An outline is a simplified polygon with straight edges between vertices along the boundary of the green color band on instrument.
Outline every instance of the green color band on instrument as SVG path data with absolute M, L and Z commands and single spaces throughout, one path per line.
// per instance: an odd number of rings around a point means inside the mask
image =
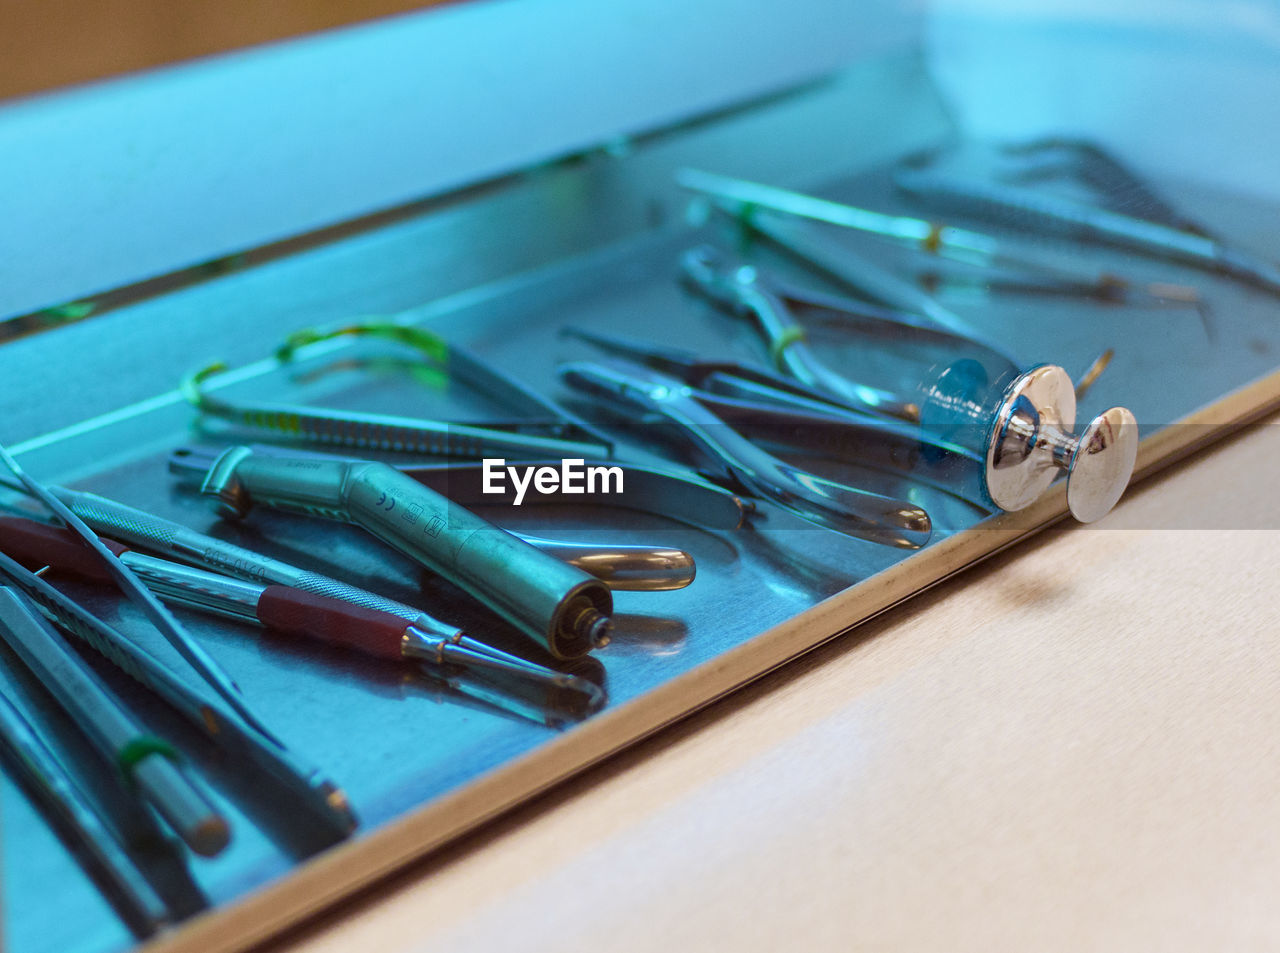
M 172 745 L 162 739 L 149 735 L 137 735 L 116 752 L 116 762 L 127 779 L 131 778 L 134 767 L 145 758 L 152 754 L 159 754 L 176 764 L 180 759 L 179 753 Z
M 790 326 L 778 338 L 771 343 L 770 356 L 775 365 L 781 366 L 786 349 L 796 343 L 804 341 L 806 337 L 806 331 L 800 326 Z

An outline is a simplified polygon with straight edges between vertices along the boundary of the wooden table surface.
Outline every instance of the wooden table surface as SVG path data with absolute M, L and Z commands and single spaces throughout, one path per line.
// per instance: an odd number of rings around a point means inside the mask
M 552 792 L 456 846 L 271 946 L 272 953 L 629 950 L 1245 950 L 1280 946 L 1280 660 L 1280 508 L 1270 475 L 1280 472 L 1280 421 L 1273 418 L 1135 488 L 1110 517 L 1090 528 L 1063 524 L 893 611 Z

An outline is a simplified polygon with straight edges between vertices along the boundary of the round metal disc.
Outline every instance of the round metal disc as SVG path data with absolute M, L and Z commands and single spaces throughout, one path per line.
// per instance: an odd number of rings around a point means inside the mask
M 1127 408 L 1115 407 L 1096 417 L 1081 436 L 1078 447 L 1070 462 L 1067 490 L 1067 499 L 1072 515 L 1082 523 L 1097 521 L 1114 507 L 1127 486 L 1135 463 L 1139 440 L 1137 420 Z
M 1020 463 L 999 468 L 995 466 L 996 453 L 1010 418 L 1022 397 L 1035 409 L 1042 424 L 1050 425 L 1064 433 L 1070 433 L 1074 427 L 1076 410 L 1074 386 L 1066 371 L 1057 365 L 1042 365 L 1027 372 L 1015 380 L 998 410 L 986 451 L 985 481 L 988 494 L 996 505 L 1007 511 L 1018 510 L 1030 505 L 1052 482 L 1058 470 L 1045 453 L 1033 453 Z

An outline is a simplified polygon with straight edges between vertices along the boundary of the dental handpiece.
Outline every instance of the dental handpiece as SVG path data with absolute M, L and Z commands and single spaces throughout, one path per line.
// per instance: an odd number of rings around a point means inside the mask
M 692 583 L 696 575 L 696 565 L 692 555 L 682 550 L 644 544 L 612 544 L 602 545 L 539 537 L 509 530 L 516 537 L 599 578 L 614 591 L 664 591 L 680 589 Z M 443 470 L 433 467 L 396 468 L 418 482 L 464 506 L 469 504 L 455 497 L 455 492 L 467 481 L 470 468 L 445 465 Z M 200 488 L 220 451 L 184 448 L 170 456 L 170 472 L 195 488 Z M 249 448 L 258 456 L 284 455 L 295 459 L 304 457 L 327 461 L 352 459 L 311 451 L 284 450 L 268 445 L 253 445 Z M 648 475 L 650 485 L 660 481 L 659 493 L 680 491 L 688 495 L 692 484 L 669 477 L 655 477 L 651 473 L 640 476 L 642 485 Z M 691 505 L 722 512 L 724 500 L 702 492 Z M 442 480 L 443 486 L 431 486 L 432 478 L 442 472 L 459 474 L 459 481 L 455 484 L 448 475 Z M 741 519 L 740 510 L 735 507 L 734 525 Z M 630 474 L 627 483 L 634 484 Z
M 219 456 L 210 468 L 201 491 L 216 498 L 222 515 L 242 518 L 254 504 L 357 524 L 396 550 L 453 583 L 539 642 L 559 659 L 577 658 L 610 641 L 612 594 L 603 581 L 540 550 L 425 487 L 386 464 L 364 461 L 324 461 L 313 457 L 261 456 L 246 447 L 232 447 Z

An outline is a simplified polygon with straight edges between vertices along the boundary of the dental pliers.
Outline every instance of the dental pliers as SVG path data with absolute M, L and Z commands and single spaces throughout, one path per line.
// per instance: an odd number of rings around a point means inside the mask
M 822 477 L 768 454 L 712 408 L 725 406 L 713 395 L 689 386 L 677 378 L 639 365 L 619 362 L 609 365 L 581 362 L 563 365 L 560 375 L 567 385 L 599 401 L 607 409 L 624 418 L 668 425 L 646 427 L 646 435 L 660 434 L 697 453 L 704 473 L 740 492 L 764 499 L 809 522 L 863 539 L 902 548 L 918 548 L 927 543 L 933 527 L 926 510 L 912 503 L 861 490 Z
M 922 411 L 918 401 L 904 393 L 853 380 L 824 363 L 807 340 L 807 329 L 796 317 L 798 309 L 817 309 L 830 321 L 836 321 L 841 331 L 869 342 L 895 345 L 919 354 L 936 355 L 945 361 L 972 360 L 982 365 L 991 379 L 1017 374 L 1017 364 L 1004 352 L 982 341 L 943 329 L 911 313 L 808 292 L 772 282 L 755 267 L 734 260 L 707 245 L 690 250 L 682 259 L 682 274 L 691 288 L 733 314 L 750 318 L 765 341 L 778 370 L 834 404 L 854 412 L 911 423 L 920 423 Z M 929 364 L 922 364 L 914 375 L 922 381 Z
M 987 506 L 976 475 L 980 457 L 971 450 L 905 421 L 872 416 L 835 398 L 770 371 L 739 362 L 703 360 L 694 352 L 568 327 L 561 334 L 587 343 L 609 356 L 656 371 L 687 386 L 702 406 L 753 442 L 779 452 L 820 456 L 909 477 L 982 506 Z

